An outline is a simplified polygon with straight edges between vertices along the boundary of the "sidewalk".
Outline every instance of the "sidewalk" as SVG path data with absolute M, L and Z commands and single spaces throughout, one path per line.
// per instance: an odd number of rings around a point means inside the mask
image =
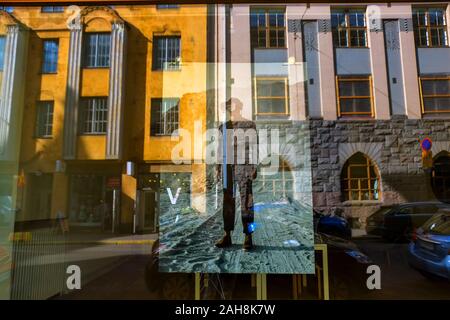
M 158 238 L 158 234 L 141 234 L 121 235 L 117 235 L 109 233 L 99 233 L 77 232 L 69 232 L 64 235 L 62 234 L 52 234 L 52 240 L 47 239 L 43 241 L 39 240 L 41 231 L 32 231 L 30 232 L 18 232 L 10 234 L 9 241 L 31 241 L 36 240 L 42 243 L 73 245 L 116 245 L 153 244 Z

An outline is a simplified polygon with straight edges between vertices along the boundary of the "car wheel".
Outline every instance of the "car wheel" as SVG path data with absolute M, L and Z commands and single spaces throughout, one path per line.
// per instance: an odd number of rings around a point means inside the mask
M 332 277 L 330 283 L 330 298 L 334 300 L 342 300 L 349 299 L 351 295 L 351 291 L 348 280 L 344 278 L 340 277 Z
M 193 290 L 194 284 L 191 277 L 186 274 L 168 274 L 165 280 L 162 284 L 162 295 L 164 299 L 177 300 L 185 300 L 193 298 Z

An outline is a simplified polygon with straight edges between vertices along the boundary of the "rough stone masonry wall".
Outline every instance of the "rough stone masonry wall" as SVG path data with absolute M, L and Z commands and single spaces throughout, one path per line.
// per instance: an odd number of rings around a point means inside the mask
M 390 120 L 339 120 L 335 121 L 311 120 L 310 124 L 311 142 L 311 154 L 313 197 L 313 203 L 315 208 L 326 213 L 331 213 L 337 208 L 342 208 L 346 216 L 353 218 L 354 227 L 364 227 L 366 218 L 381 206 L 396 203 L 426 200 L 435 200 L 430 183 L 430 176 L 422 168 L 422 161 L 419 140 L 427 136 L 433 140 L 433 157 L 442 151 L 450 151 L 450 119 L 427 119 L 415 120 L 398 117 Z M 381 179 L 381 201 L 351 201 L 343 202 L 341 191 L 341 173 L 346 160 L 359 151 L 364 153 L 377 165 Z

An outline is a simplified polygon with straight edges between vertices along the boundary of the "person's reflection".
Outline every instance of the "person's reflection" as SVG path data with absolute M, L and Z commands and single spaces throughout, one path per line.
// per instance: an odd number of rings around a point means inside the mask
M 253 247 L 252 238 L 252 234 L 254 227 L 253 196 L 252 187 L 252 183 L 257 174 L 257 166 L 255 154 L 257 149 L 257 141 L 256 126 L 254 122 L 243 117 L 242 114 L 242 103 L 239 99 L 233 98 L 226 102 L 227 119 L 231 119 L 226 122 L 225 131 L 222 124 L 219 128 L 223 134 L 224 144 L 224 165 L 217 165 L 217 174 L 219 179 L 223 179 L 222 183 L 223 191 L 223 212 L 224 228 L 225 234 L 215 245 L 221 249 L 232 245 L 231 233 L 234 229 L 235 219 L 235 185 L 239 190 L 242 223 L 245 236 L 243 247 L 247 251 Z

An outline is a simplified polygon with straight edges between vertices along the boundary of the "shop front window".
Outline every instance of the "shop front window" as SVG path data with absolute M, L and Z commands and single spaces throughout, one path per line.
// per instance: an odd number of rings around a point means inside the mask
M 117 201 L 117 195 L 114 197 L 114 190 L 120 189 L 120 177 L 100 175 L 74 175 L 71 177 L 70 206 L 70 214 L 69 219 L 71 226 L 88 227 L 99 227 L 105 230 L 110 229 L 115 210 L 118 204 L 113 202 Z

